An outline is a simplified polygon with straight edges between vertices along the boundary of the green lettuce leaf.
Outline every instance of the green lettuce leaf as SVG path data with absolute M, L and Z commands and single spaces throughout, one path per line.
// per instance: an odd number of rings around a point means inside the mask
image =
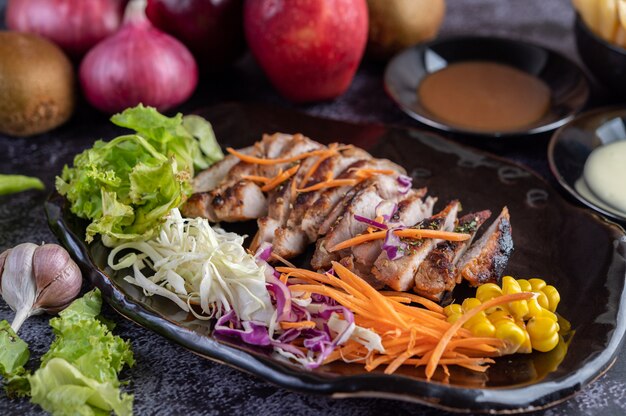
M 141 105 L 130 108 L 119 114 L 112 116 L 111 121 L 116 125 L 134 130 L 160 152 L 169 157 L 175 157 L 180 169 L 186 170 L 193 176 L 194 169 L 203 169 L 222 159 L 223 154 L 216 140 L 211 124 L 201 117 L 192 115 L 183 117 L 180 113 L 173 117 L 168 117 L 161 114 L 154 108 Z
M 114 124 L 135 130 L 137 134 L 120 136 L 108 142 L 98 141 L 93 146 L 75 157 L 73 167 L 65 167 L 60 177 L 56 179 L 56 189 L 70 201 L 72 212 L 79 217 L 91 220 L 86 230 L 86 241 L 91 242 L 97 233 L 105 237 L 103 241 L 135 240 L 149 238 L 156 230 L 167 213 L 172 209 L 180 206 L 192 192 L 191 181 L 195 168 L 205 168 L 223 157 L 210 124 L 199 116 L 183 117 L 180 113 L 174 117 L 165 117 L 152 108 L 138 105 L 112 117 Z
M 125 365 L 132 366 L 135 362 L 128 342 L 112 334 L 113 325 L 99 317 L 102 302 L 99 290 L 94 289 L 75 301 L 55 318 L 49 321 L 55 335 L 55 339 L 49 350 L 41 359 L 41 366 L 34 374 L 27 376 L 31 391 L 31 401 L 54 415 L 93 415 L 108 414 L 112 411 L 119 415 L 132 415 L 132 395 L 121 393 L 118 375 Z
M 92 378 L 87 377 L 73 365 L 61 358 L 54 358 L 28 378 L 31 386 L 31 401 L 39 405 L 45 410 L 55 416 L 76 415 L 110 415 L 111 411 L 120 416 L 132 415 L 132 395 L 120 393 L 119 388 L 111 381 L 100 382 Z
M 17 336 L 6 320 L 2 320 L 0 323 L 0 375 L 6 379 L 23 371 L 23 367 L 28 360 L 30 355 L 27 344 Z

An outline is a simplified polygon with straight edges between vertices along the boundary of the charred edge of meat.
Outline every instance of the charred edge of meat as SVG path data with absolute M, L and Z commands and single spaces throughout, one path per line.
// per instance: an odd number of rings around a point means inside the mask
M 446 291 L 451 291 L 459 281 L 457 281 L 456 264 L 467 248 L 471 243 L 478 229 L 492 215 L 489 210 L 467 214 L 459 219 L 454 231 L 471 234 L 470 240 L 460 242 L 444 241 L 438 244 L 422 263 L 415 276 L 415 284 L 414 291 L 419 294 L 428 298 L 439 301 Z
M 507 265 L 514 248 L 512 236 L 512 229 L 508 209 L 505 207 L 500 215 L 488 229 L 478 242 L 477 242 L 469 249 L 478 251 L 470 253 L 473 257 L 460 259 L 464 263 L 459 267 L 462 277 L 467 280 L 474 286 L 489 282 L 498 282 Z

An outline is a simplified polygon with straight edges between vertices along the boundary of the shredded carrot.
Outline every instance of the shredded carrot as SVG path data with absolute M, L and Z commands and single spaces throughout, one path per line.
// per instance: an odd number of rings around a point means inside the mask
M 337 147 L 338 149 L 338 143 L 333 143 L 328 146 L 327 152 L 319 155 L 318 159 L 316 161 L 307 172 L 302 179 L 300 183 L 300 187 L 305 187 L 308 181 L 313 175 L 317 170 L 322 163 L 329 158 L 337 154 L 338 154 Z
M 444 313 L 444 309 L 439 305 L 431 300 L 418 295 L 413 294 L 405 292 L 389 291 L 381 291 L 379 292 L 385 296 L 399 296 L 409 298 L 413 302 L 421 305 L 434 312 Z
M 266 183 L 270 181 L 270 178 L 265 177 L 261 176 L 253 175 L 244 175 L 243 174 L 242 179 L 249 180 L 256 182 Z
M 263 192 L 267 192 L 275 188 L 295 174 L 299 170 L 300 165 L 298 164 L 283 172 L 281 172 L 264 185 L 261 189 Z
M 292 263 L 285 259 L 281 256 L 274 252 L 272 252 L 270 256 L 275 259 L 281 262 L 289 267 L 295 268 L 296 267 Z
M 384 351 L 370 350 L 355 340 L 349 340 L 346 344 L 338 346 L 324 362 L 330 362 L 342 359 L 347 362 L 361 362 L 369 372 L 382 365 L 386 366 L 385 373 L 392 373 L 403 365 L 425 366 L 429 380 L 437 367 L 442 367 L 445 373 L 447 365 L 456 365 L 481 372 L 493 362 L 489 357 L 500 355 L 505 346 L 504 342 L 496 338 L 474 336 L 470 331 L 462 327 L 463 323 L 449 323 L 440 305 L 416 295 L 396 292 L 379 292 L 358 276 L 339 263 L 332 262 L 335 275 L 290 267 L 276 267 L 282 279 L 287 279 L 294 296 L 309 295 L 315 293 L 327 296 L 353 312 L 356 325 L 373 331 L 380 336 Z M 500 298 L 473 309 L 462 317 L 465 322 L 481 310 L 500 304 L 528 298 L 534 295 L 526 293 Z M 407 305 L 408 300 L 420 306 Z
M 312 321 L 308 321 L 290 322 L 281 321 L 280 324 L 281 328 L 284 329 L 298 328 L 299 329 L 311 329 L 316 327 L 316 323 Z
M 266 165 L 270 165 L 286 163 L 293 162 L 300 160 L 305 159 L 312 156 L 316 156 L 328 152 L 327 148 L 306 152 L 296 155 L 290 157 L 270 159 L 259 158 L 241 153 L 230 147 L 229 146 L 226 150 L 231 154 L 235 156 L 244 162 L 252 164 Z M 347 145 L 336 148 L 338 151 L 347 149 L 352 147 L 351 145 Z
M 324 181 L 302 189 L 297 189 L 297 192 L 301 193 L 314 191 L 327 188 L 346 186 L 353 186 L 358 183 L 358 179 L 331 179 Z
M 482 311 L 483 311 L 492 307 L 515 301 L 527 300 L 537 295 L 531 292 L 521 292 L 499 296 L 489 300 L 475 307 L 461 315 L 459 319 L 445 332 L 436 347 L 435 347 L 426 367 L 426 376 L 428 380 L 432 377 L 443 353 L 457 330 L 470 319 Z
M 425 238 L 439 239 L 451 241 L 465 241 L 471 237 L 469 234 L 443 231 L 427 229 L 410 229 L 395 230 L 394 234 L 402 238 L 420 239 Z M 385 238 L 388 231 L 380 231 L 370 233 L 362 234 L 342 242 L 328 249 L 329 253 L 361 244 L 370 241 Z
M 368 179 L 376 175 L 392 175 L 397 173 L 396 171 L 392 170 L 379 169 L 367 168 L 351 168 L 348 172 L 352 171 L 355 172 L 355 177 L 363 179 Z

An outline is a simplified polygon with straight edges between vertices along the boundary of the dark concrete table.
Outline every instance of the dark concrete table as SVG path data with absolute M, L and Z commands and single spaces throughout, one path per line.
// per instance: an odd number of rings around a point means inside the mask
M 201 358 L 151 332 L 120 318 L 106 306 L 104 312 L 118 323 L 115 333 L 131 340 L 137 363 L 135 367 L 124 373 L 135 396 L 135 412 L 139 415 L 276 414 L 315 415 L 336 414 L 359 415 L 400 414 L 445 414 L 439 411 L 408 403 L 371 399 L 336 400 L 290 392 L 243 373 Z M 557 50 L 577 61 L 572 29 L 573 14 L 568 0 L 448 0 L 448 13 L 441 35 L 472 34 L 489 34 L 529 40 Z M 96 138 L 113 138 L 118 132 L 104 117 L 83 105 L 68 124 L 48 134 L 27 139 L 17 139 L 0 136 L 0 173 L 18 173 L 39 176 L 52 190 L 54 177 L 78 152 L 92 144 Z M 381 78 L 383 67 L 368 63 L 363 65 L 348 92 L 333 102 L 295 107 L 312 115 L 359 122 L 380 122 L 416 127 L 415 123 L 394 106 L 384 94 Z M 179 110 L 185 112 L 227 100 L 255 101 L 282 106 L 292 106 L 275 94 L 253 61 L 248 56 L 230 73 L 218 79 L 205 80 L 193 98 Z M 46 193 L 27 192 L 13 196 L 0 197 L 0 251 L 22 242 L 54 242 L 55 238 L 47 228 L 42 206 Z M 554 416 L 626 414 L 626 346 L 610 371 L 575 397 L 564 403 L 538 414 Z M 554 183 L 549 174 L 545 153 L 548 137 L 540 137 L 511 143 L 481 143 L 480 147 L 527 164 Z M 20 334 L 30 345 L 34 357 L 39 357 L 48 347 L 52 338 L 46 315 L 28 319 Z M 0 415 L 36 415 L 44 412 L 25 401 L 9 401 L 0 393 Z M 592 104 L 601 104 L 610 101 L 596 88 Z M 12 311 L 0 301 L 0 319 L 12 318 Z M 6 0 L 0 0 L 0 17 L 2 17 Z

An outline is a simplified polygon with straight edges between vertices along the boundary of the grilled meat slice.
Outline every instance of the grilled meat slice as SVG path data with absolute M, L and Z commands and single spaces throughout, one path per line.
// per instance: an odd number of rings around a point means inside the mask
M 436 242 L 431 239 L 421 239 L 410 242 L 405 254 L 401 257 L 391 261 L 384 250 L 376 260 L 372 268 L 372 272 L 376 279 L 397 291 L 406 291 L 412 288 L 414 284 L 414 276 L 420 265 L 435 246 Z M 416 225 L 417 228 L 426 228 L 449 231 L 453 229 L 457 214 L 460 205 L 458 201 L 452 201 L 439 213 L 423 221 Z
M 388 200 L 395 203 L 404 196 L 399 193 L 396 175 L 378 175 L 368 180 L 364 181 L 361 188 L 357 190 L 353 198 L 340 215 L 324 238 L 318 240 L 317 248 L 310 263 L 315 269 L 329 267 L 332 260 L 338 260 L 343 256 L 348 255 L 352 250 L 348 249 L 333 253 L 328 252 L 327 249 L 366 231 L 368 225 L 356 219 L 356 215 L 368 218 L 374 218 L 376 207 L 382 202 Z
M 285 258 L 291 258 L 305 251 L 307 245 L 315 241 L 317 233 L 311 237 L 304 231 L 301 225 L 306 212 L 313 206 L 324 190 L 298 193 L 293 200 L 286 225 L 276 228 L 273 240 L 273 252 Z M 371 159 L 371 155 L 359 148 L 349 148 L 336 155 L 322 161 L 306 184 L 302 183 L 304 176 L 317 162 L 317 158 L 309 158 L 303 163 L 302 172 L 298 171 L 296 179 L 299 188 L 313 185 L 325 180 L 330 175 L 335 177 L 357 161 Z
M 303 215 L 301 223 L 301 227 L 311 241 L 315 241 L 319 235 L 325 235 L 341 213 L 343 207 L 339 206 L 340 202 L 347 205 L 353 196 L 354 187 L 348 186 L 324 189 L 311 208 Z M 371 159 L 369 160 L 360 160 L 354 163 L 344 170 L 337 178 L 344 179 L 354 177 L 354 169 L 366 168 L 377 169 L 388 169 L 396 171 L 400 174 L 405 174 L 406 172 L 402 167 L 386 159 Z
M 331 229 L 325 237 L 319 239 L 316 246 L 316 250 L 311 260 L 311 264 L 314 269 L 328 268 L 333 260 L 339 260 L 342 254 L 338 252 L 332 253 L 328 252 L 327 248 L 332 247 L 341 242 L 366 231 L 367 225 L 356 220 L 353 216 L 358 215 L 368 218 L 375 217 L 375 209 L 378 204 L 384 200 L 378 193 L 375 183 L 371 183 L 357 191 L 352 199 L 335 222 Z
M 183 207 L 183 214 L 187 217 L 201 217 L 209 219 L 212 222 L 236 222 L 250 220 L 265 215 L 267 208 L 266 198 L 261 190 L 256 184 L 246 181 L 240 181 L 232 186 L 226 188 L 223 193 L 199 193 L 192 195 Z
M 389 222 L 405 225 L 415 224 L 432 215 L 432 209 L 436 200 L 435 198 L 428 197 L 425 202 L 421 199 L 426 193 L 426 188 L 422 188 L 417 190 L 411 190 L 398 204 L 397 210 Z M 383 240 L 375 240 L 360 244 L 351 248 L 351 252 L 352 262 L 355 266 L 355 271 L 358 271 L 361 277 L 370 280 L 376 281 L 371 274 L 371 270 L 374 263 L 382 251 Z
M 422 263 L 415 274 L 415 285 L 413 290 L 420 295 L 439 301 L 444 292 L 452 290 L 456 284 L 456 269 L 455 264 L 467 250 L 481 225 L 491 216 L 491 212 L 487 210 L 468 214 L 459 219 L 454 231 L 459 232 L 467 233 L 471 235 L 470 240 L 456 242 L 448 241 L 442 241 L 434 248 Z
M 227 155 L 226 157 L 209 168 L 206 169 L 197 174 L 193 180 L 193 189 L 194 193 L 207 192 L 214 189 L 225 179 L 229 172 L 236 164 L 240 163 L 240 161 L 235 155 Z M 250 155 L 255 149 L 251 146 L 240 150 L 239 152 Z
M 457 267 L 457 281 L 462 277 L 468 281 L 473 286 L 489 282 L 497 282 L 500 278 L 508 262 L 508 260 L 513 250 L 513 242 L 511 232 L 510 216 L 507 207 L 504 207 L 502 211 L 498 217 L 490 226 L 476 243 L 472 245 L 459 261 Z
M 291 178 L 279 186 L 269 192 L 268 199 L 268 207 L 267 216 L 258 219 L 258 231 L 250 247 L 251 251 L 255 251 L 261 243 L 266 242 L 273 243 L 275 237 L 276 231 L 285 226 L 292 206 L 292 200 L 295 199 L 294 189 L 292 185 L 293 180 L 297 183 L 301 180 L 305 173 L 314 164 L 314 158 L 308 158 L 301 161 L 297 173 Z M 307 138 L 301 135 L 294 135 L 290 142 L 283 148 L 283 152 L 275 157 L 283 158 L 295 156 L 304 153 L 322 148 L 322 145 Z M 287 163 L 276 165 L 269 165 L 265 167 L 264 175 L 275 175 L 279 173 L 280 169 L 287 169 L 291 166 Z M 270 166 L 274 171 L 269 170 Z M 276 254 L 281 254 L 275 250 Z

